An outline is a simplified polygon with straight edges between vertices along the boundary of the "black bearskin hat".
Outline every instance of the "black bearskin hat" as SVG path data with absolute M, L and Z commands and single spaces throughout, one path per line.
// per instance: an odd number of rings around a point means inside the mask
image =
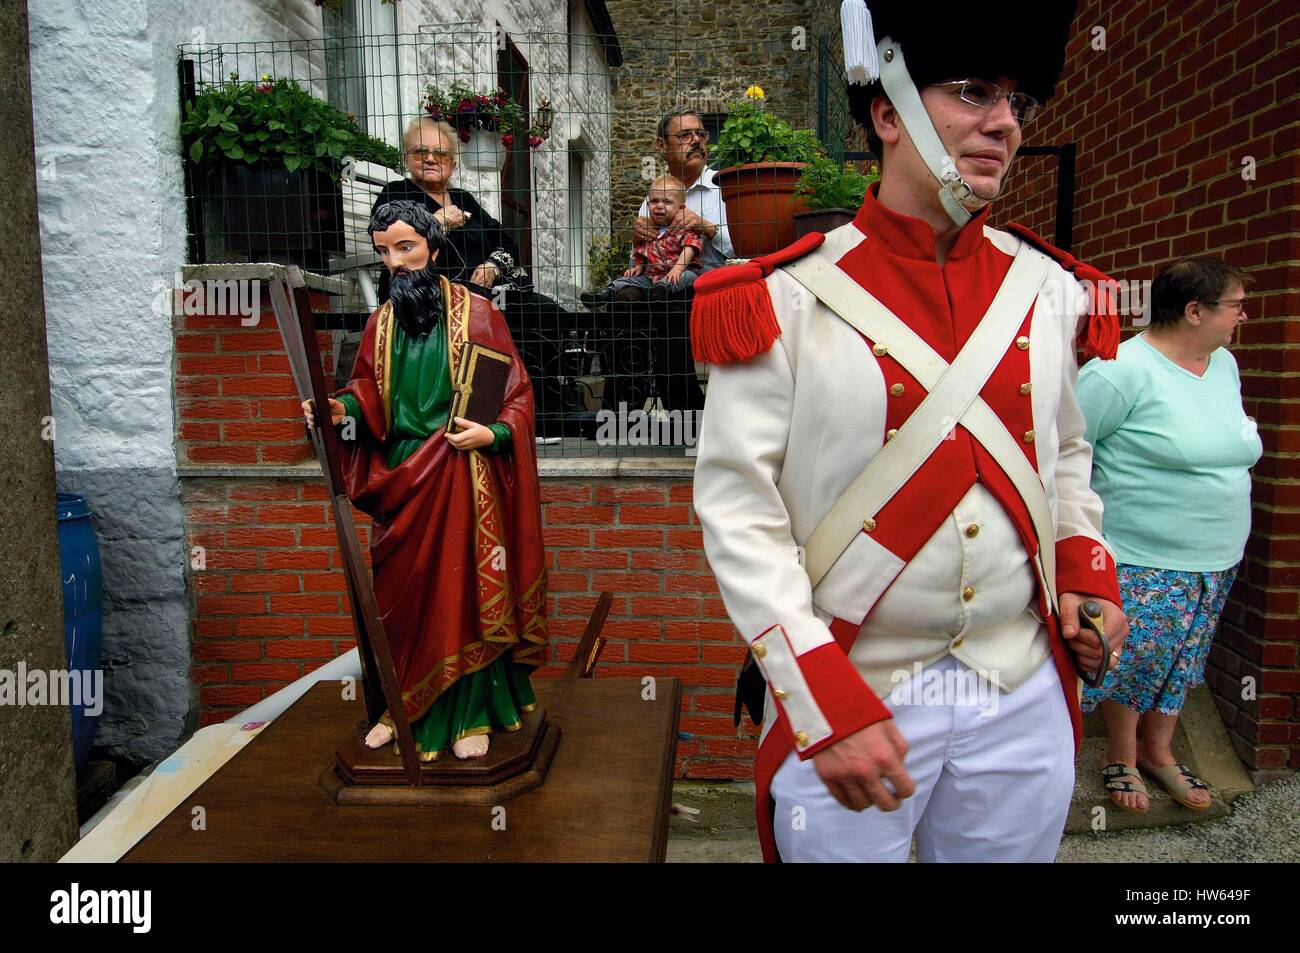
M 902 45 L 909 73 L 918 88 L 948 79 L 977 78 L 995 82 L 1001 75 L 1017 79 L 1019 89 L 1045 104 L 1052 96 L 1064 66 L 1065 50 L 1078 0 L 1008 0 L 990 7 L 972 7 L 968 4 L 928 4 L 911 0 L 868 0 L 877 42 L 887 36 Z M 850 115 L 870 132 L 872 125 L 869 109 L 874 98 L 884 92 L 878 79 L 868 85 L 848 84 Z

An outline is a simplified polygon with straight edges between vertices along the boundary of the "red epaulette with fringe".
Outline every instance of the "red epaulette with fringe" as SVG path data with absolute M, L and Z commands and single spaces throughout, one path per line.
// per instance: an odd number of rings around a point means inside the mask
M 781 332 L 764 279 L 777 267 L 811 252 L 823 243 L 825 235 L 813 231 L 785 248 L 740 264 L 722 267 L 704 273 L 694 282 L 691 318 L 691 340 L 695 359 L 712 364 L 722 364 L 744 361 L 768 350 Z
M 1091 305 L 1087 325 L 1082 337 L 1082 346 L 1086 358 L 1099 357 L 1105 360 L 1112 360 L 1116 357 L 1120 334 L 1116 300 L 1110 291 L 1118 285 L 1103 272 L 1079 260 L 1067 252 L 1053 246 L 1027 227 L 1016 223 L 1010 223 L 1006 229 L 1051 257 L 1079 280 L 1088 282 L 1090 287 Z

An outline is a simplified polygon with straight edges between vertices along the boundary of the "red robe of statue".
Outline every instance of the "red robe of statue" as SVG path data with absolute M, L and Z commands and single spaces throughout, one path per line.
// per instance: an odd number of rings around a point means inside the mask
M 386 443 L 391 425 L 392 307 L 386 303 L 369 316 L 350 383 L 342 390 L 357 399 L 364 419 L 357 429 L 357 439 L 342 442 L 346 490 L 353 505 L 373 519 L 371 550 L 375 593 L 397 671 L 408 719 L 421 717 L 437 697 L 461 677 L 485 668 L 505 652 L 517 663 L 534 666 L 544 663 L 547 643 L 545 550 L 542 539 L 534 431 L 534 404 L 529 379 L 501 314 L 484 298 L 443 279 L 449 364 L 454 382 L 460 359 L 471 341 L 510 355 L 513 361 L 500 420 L 511 428 L 510 449 L 500 453 L 456 450 L 438 430 L 392 471 L 385 464 Z

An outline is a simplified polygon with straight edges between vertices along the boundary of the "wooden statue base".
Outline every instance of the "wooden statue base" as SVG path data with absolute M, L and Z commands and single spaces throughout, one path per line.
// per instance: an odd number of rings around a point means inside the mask
M 542 786 L 560 742 L 560 727 L 548 721 L 544 709 L 525 714 L 517 731 L 492 733 L 488 753 L 481 758 L 459 759 L 448 750 L 439 759 L 421 764 L 421 787 L 411 787 L 392 743 L 376 750 L 364 745 L 363 731 L 354 732 L 336 752 L 336 762 L 319 777 L 320 785 L 338 805 L 419 806 L 457 804 L 499 804 Z
M 675 678 L 658 678 L 651 699 L 641 678 L 540 678 L 533 681 L 540 705 L 564 734 L 544 784 L 504 805 L 509 820 L 504 829 L 496 822 L 501 806 L 462 802 L 420 811 L 402 805 L 353 807 L 339 805 L 318 783 L 325 766 L 333 773 L 336 749 L 365 716 L 364 692 L 346 693 L 337 681 L 319 682 L 180 803 L 124 855 L 123 862 L 297 863 L 662 862 L 666 854 L 680 705 L 680 683 Z M 197 831 L 193 820 L 202 806 L 207 825 Z

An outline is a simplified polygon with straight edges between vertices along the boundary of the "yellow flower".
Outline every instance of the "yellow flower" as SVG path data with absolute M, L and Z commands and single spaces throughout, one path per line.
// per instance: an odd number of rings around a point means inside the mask
M 746 89 L 745 94 L 746 97 L 753 100 L 760 100 L 764 98 L 764 91 L 760 86 L 752 85 Z
M 263 73 L 260 78 L 262 82 L 271 82 L 272 78 L 271 74 L 267 73 Z

